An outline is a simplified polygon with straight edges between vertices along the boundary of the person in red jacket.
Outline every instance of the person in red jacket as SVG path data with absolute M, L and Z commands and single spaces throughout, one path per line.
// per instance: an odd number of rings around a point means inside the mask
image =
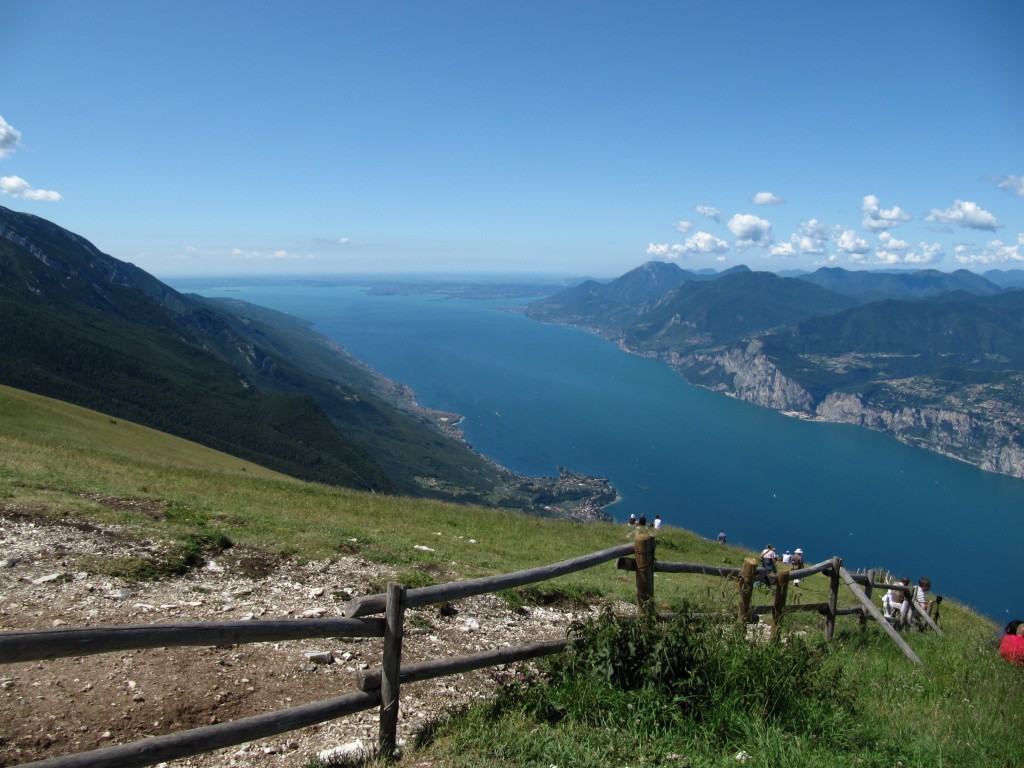
M 1004 658 L 1013 663 L 1020 666 L 1024 666 L 1024 623 L 1020 620 L 1013 620 L 1006 625 L 1005 632 L 1000 644 L 999 652 Z

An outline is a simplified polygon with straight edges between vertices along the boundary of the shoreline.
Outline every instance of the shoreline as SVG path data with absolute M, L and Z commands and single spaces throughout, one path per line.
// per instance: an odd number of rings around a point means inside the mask
M 466 438 L 461 426 L 465 419 L 464 415 L 422 405 L 416 399 L 415 391 L 408 385 L 389 379 L 374 371 L 380 388 L 377 394 L 405 412 L 428 421 L 441 433 L 459 443 L 492 466 L 502 475 L 504 483 L 496 492 L 504 499 L 516 503 L 515 508 L 536 515 L 579 522 L 614 522 L 614 518 L 605 509 L 622 499 L 608 478 L 593 476 L 558 466 L 558 476 L 531 476 L 517 473 L 476 450 Z M 502 509 L 506 505 L 494 505 Z

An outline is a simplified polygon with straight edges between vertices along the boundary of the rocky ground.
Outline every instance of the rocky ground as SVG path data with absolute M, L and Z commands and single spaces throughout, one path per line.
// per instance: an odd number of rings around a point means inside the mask
M 376 638 L 298 641 L 215 647 L 158 648 L 27 663 L 0 664 L 0 766 L 16 765 L 54 756 L 93 749 L 332 698 L 354 690 L 357 670 L 380 667 L 382 640 Z M 6 506 L 0 509 L 0 630 L 299 617 L 341 617 L 344 603 L 352 596 L 379 592 L 394 574 L 387 568 L 352 557 L 300 564 L 278 561 L 233 548 L 180 578 L 132 583 L 91 573 L 82 565 L 118 557 L 152 555 L 160 546 L 123 537 L 117 529 L 70 521 L 52 522 Z M 570 610 L 536 607 L 513 610 L 495 596 L 480 596 L 445 607 L 408 611 L 402 660 L 438 658 L 564 636 L 574 616 Z M 296 766 L 377 741 L 377 712 L 372 710 L 331 722 L 168 764 L 174 766 Z M 399 741 L 409 741 L 425 724 L 462 704 L 492 694 L 504 670 L 488 670 L 402 686 Z

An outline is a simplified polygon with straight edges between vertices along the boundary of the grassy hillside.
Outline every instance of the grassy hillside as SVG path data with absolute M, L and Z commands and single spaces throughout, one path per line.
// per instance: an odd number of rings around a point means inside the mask
M 58 401 L 0 386 L 0 498 L 7 508 L 51 516 L 75 516 L 123 525 L 131 536 L 175 539 L 201 529 L 221 532 L 233 542 L 299 558 L 325 558 L 342 551 L 359 554 L 371 560 L 436 571 L 438 566 L 452 578 L 499 573 L 556 561 L 623 543 L 629 539 L 629 530 L 622 525 L 570 523 L 543 519 L 522 513 L 406 497 L 368 493 L 295 480 L 244 461 L 156 431 Z M 663 537 L 662 547 L 710 562 L 741 563 L 745 552 L 737 548 L 724 548 L 676 528 Z M 592 592 L 629 599 L 634 578 L 609 566 L 562 580 Z M 111 499 L 146 501 L 139 507 L 162 509 L 163 515 L 146 514 L 126 504 L 102 503 Z M 666 600 L 684 593 L 671 585 L 669 576 L 662 591 Z M 435 553 L 413 549 L 416 544 L 430 544 Z M 477 544 L 457 544 L 459 535 Z
M 0 380 L 2 384 L 49 396 L 152 427 L 306 480 L 377 492 L 405 494 L 530 509 L 530 490 L 520 487 L 522 480 L 478 455 L 455 436 L 441 433 L 431 412 L 413 405 L 411 392 L 377 374 L 296 318 L 236 301 L 207 299 L 179 293 L 132 265 L 100 252 L 84 238 L 46 220 L 0 207 Z
M 422 746 L 408 749 L 402 764 L 522 766 L 733 765 L 740 750 L 750 755 L 747 765 L 828 766 L 1015 766 L 1024 747 L 1023 674 L 998 658 L 993 642 L 995 626 L 947 600 L 943 605 L 944 636 L 913 633 L 907 637 L 925 665 L 914 669 L 876 626 L 860 632 L 855 619 L 841 619 L 835 642 L 825 646 L 817 617 L 787 617 L 790 643 L 765 646 L 738 641 L 727 633 L 650 625 L 635 630 L 597 626 L 593 653 L 574 658 L 535 683 L 514 680 L 500 698 L 428 730 Z M 24 392 L 0 386 L 0 514 L 78 518 L 119 524 L 126 535 L 175 541 L 203 532 L 292 558 L 325 558 L 342 551 L 397 566 L 410 583 L 506 572 L 601 549 L 629 540 L 626 526 L 544 520 L 512 512 L 355 491 L 302 482 L 152 430 Z M 712 578 L 659 574 L 655 580 L 659 604 L 728 610 L 734 604 L 735 586 Z M 671 527 L 658 536 L 659 559 L 739 565 L 749 552 L 719 545 Z M 634 593 L 633 576 L 608 565 L 557 581 L 562 592 L 629 600 Z M 824 598 L 828 580 L 817 576 L 790 590 L 791 601 L 816 602 Z M 700 679 L 665 676 L 665 659 L 679 658 L 680 647 L 701 671 Z M 619 672 L 625 662 L 632 664 L 631 685 L 606 687 L 601 676 Z M 769 603 L 769 593 L 758 589 L 755 601 Z M 436 552 L 413 549 L 424 542 Z

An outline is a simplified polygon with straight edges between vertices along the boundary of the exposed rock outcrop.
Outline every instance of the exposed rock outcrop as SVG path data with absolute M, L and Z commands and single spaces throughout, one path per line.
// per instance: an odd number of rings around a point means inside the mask
M 759 405 L 822 421 L 850 424 L 887 433 L 904 442 L 967 462 L 985 470 L 1024 478 L 1024 445 L 1021 441 L 1022 426 L 1001 409 L 986 409 L 985 403 L 957 403 L 963 407 L 950 407 L 951 397 L 938 406 L 914 403 L 912 397 L 896 388 L 884 389 L 890 401 L 883 405 L 858 393 L 833 391 L 818 401 L 801 385 L 781 372 L 763 350 L 761 342 L 755 339 L 736 346 L 686 354 L 666 352 L 661 355 L 662 360 L 677 370 L 692 383 Z
M 1024 448 L 1014 439 L 1017 432 L 1013 425 L 982 413 L 939 408 L 906 406 L 893 409 L 885 409 L 864 401 L 860 394 L 832 392 L 815 408 L 815 415 L 822 420 L 852 424 L 889 433 L 902 441 L 971 463 L 985 470 L 1024 478 Z

